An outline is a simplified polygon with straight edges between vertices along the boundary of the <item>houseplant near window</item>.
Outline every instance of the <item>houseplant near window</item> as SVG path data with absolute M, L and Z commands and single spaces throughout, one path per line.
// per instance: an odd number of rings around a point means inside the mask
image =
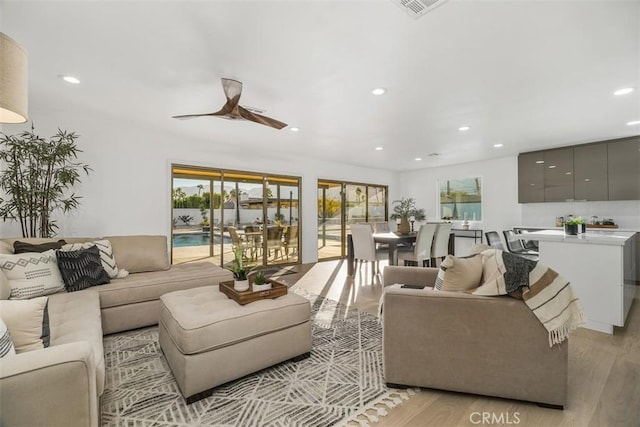
M 401 234 L 408 234 L 410 230 L 409 218 L 413 216 L 416 221 L 423 221 L 426 217 L 424 209 L 416 207 L 414 198 L 402 198 L 402 199 L 393 201 L 394 206 L 393 208 L 393 212 L 390 218 L 394 220 L 400 219 L 400 223 L 398 227 L 398 232 Z
M 0 134 L 0 163 L 4 163 L 0 176 L 0 186 L 5 198 L 0 198 L 0 216 L 4 220 L 19 221 L 23 237 L 52 237 L 58 228 L 56 221 L 50 217 L 56 211 L 67 213 L 77 208 L 81 197 L 69 192 L 72 187 L 80 182 L 81 173 L 88 175 L 91 168 L 87 165 L 76 161 L 78 153 L 83 152 L 76 146 L 77 134 L 58 129 L 57 134 L 48 139 L 38 136 L 31 127 L 31 131 L 24 131 L 17 135 Z
M 576 235 L 580 232 L 585 232 L 584 226 L 585 228 L 585 220 L 581 217 L 574 217 L 576 218 L 571 218 L 565 222 L 564 226 L 565 228 L 565 233 L 568 235 Z
M 254 292 L 262 291 L 271 289 L 272 285 L 268 282 L 266 278 L 262 272 L 259 272 L 253 277 L 253 281 L 252 288 Z

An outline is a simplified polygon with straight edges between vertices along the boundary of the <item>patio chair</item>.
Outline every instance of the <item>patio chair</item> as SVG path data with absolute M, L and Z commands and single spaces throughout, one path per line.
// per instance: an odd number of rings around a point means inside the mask
M 373 224 L 374 228 L 374 232 L 377 233 L 389 233 L 390 231 L 390 227 L 388 222 L 376 222 Z
M 284 250 L 288 260 L 289 258 L 289 247 L 293 248 L 295 254 L 297 249 L 298 241 L 298 225 L 292 225 L 288 227 L 288 229 L 284 241 L 283 246 L 284 244 Z
M 233 249 L 239 248 L 242 250 L 242 254 L 243 258 L 246 258 L 246 250 L 250 248 L 251 244 L 242 238 L 245 236 L 240 236 L 237 231 L 236 227 L 230 226 L 227 229 L 229 233 L 232 240 L 232 245 Z
M 283 227 L 279 227 L 269 227 L 267 230 L 267 254 L 270 258 L 272 250 L 274 254 L 274 258 L 277 258 L 277 255 L 281 253 L 283 247 L 283 243 L 282 239 L 283 235 Z

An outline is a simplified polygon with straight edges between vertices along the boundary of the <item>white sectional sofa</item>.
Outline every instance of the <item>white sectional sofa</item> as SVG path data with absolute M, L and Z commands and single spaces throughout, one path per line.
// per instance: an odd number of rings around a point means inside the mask
M 158 324 L 160 309 L 160 296 L 171 291 L 214 285 L 233 278 L 229 271 L 207 262 L 198 262 L 169 266 L 166 236 L 112 236 L 102 238 L 111 242 L 117 266 L 131 272 L 127 278 L 112 279 L 111 283 L 92 287 L 75 292 L 60 292 L 48 296 L 48 310 L 50 334 L 50 347 L 20 353 L 0 359 L 0 425 L 5 426 L 98 426 L 100 422 L 99 399 L 104 389 L 105 369 L 102 341 L 102 335 Z M 36 244 L 61 239 L 71 243 L 92 241 L 97 239 L 66 239 L 62 237 L 54 239 L 0 239 L 0 254 L 12 253 L 13 241 L 18 240 Z M 7 299 L 10 291 L 7 279 L 0 269 L 0 299 Z

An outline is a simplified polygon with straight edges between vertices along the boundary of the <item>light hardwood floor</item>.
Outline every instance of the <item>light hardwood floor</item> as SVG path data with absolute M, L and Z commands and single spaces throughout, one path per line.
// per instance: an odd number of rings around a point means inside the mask
M 380 418 L 379 426 L 440 426 L 515 425 L 528 427 L 575 426 L 603 427 L 626 426 L 640 427 L 640 292 L 639 288 L 625 328 L 616 328 L 613 336 L 580 328 L 571 335 L 569 347 L 569 380 L 568 403 L 564 411 L 542 408 L 531 403 L 427 389 L 423 389 L 401 405 L 388 411 L 388 415 Z M 381 276 L 372 275 L 370 264 L 364 266 L 353 278 L 346 275 L 346 261 L 327 261 L 299 266 L 302 274 L 283 276 L 281 280 L 323 296 L 375 314 L 382 289 Z M 502 418 L 502 422 L 484 423 L 480 422 L 483 411 Z

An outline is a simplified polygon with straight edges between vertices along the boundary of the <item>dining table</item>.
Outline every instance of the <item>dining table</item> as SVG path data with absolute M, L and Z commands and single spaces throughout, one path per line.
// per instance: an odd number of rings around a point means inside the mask
M 416 232 L 411 232 L 407 234 L 403 234 L 396 232 L 387 232 L 383 233 L 373 233 L 374 242 L 388 245 L 388 265 L 398 265 L 398 249 L 399 245 L 406 245 L 411 246 L 416 240 L 418 233 Z M 347 233 L 347 272 L 349 276 L 353 275 L 355 262 L 352 235 Z M 450 233 L 448 247 L 448 254 L 455 254 L 455 237 L 454 233 Z

